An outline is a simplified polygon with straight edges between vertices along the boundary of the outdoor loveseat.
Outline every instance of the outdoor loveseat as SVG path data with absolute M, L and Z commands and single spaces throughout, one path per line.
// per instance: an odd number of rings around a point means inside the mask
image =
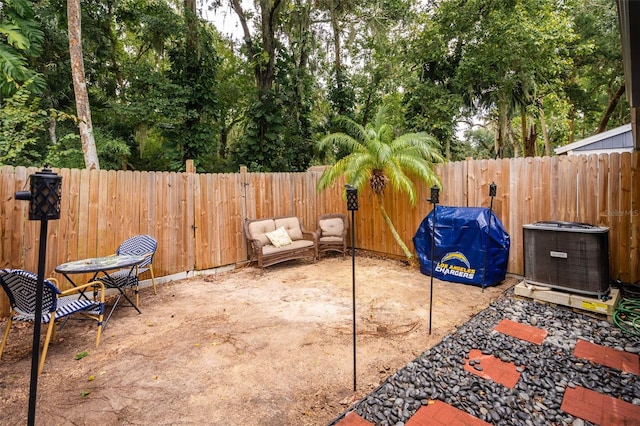
M 318 256 L 318 247 L 317 236 L 315 232 L 306 231 L 297 217 L 293 216 L 285 216 L 272 218 L 252 219 L 245 219 L 244 228 L 250 251 L 250 261 L 256 260 L 259 267 L 263 268 L 281 262 L 296 259 L 308 258 L 315 262 Z

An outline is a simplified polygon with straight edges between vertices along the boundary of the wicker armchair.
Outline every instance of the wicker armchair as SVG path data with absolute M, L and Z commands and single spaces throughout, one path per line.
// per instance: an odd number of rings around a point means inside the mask
M 318 249 L 318 254 L 330 251 L 338 252 L 343 254 L 343 258 L 346 257 L 347 249 L 347 242 L 348 220 L 346 215 L 341 213 L 334 213 L 330 214 L 324 214 L 319 216 L 317 221 Z

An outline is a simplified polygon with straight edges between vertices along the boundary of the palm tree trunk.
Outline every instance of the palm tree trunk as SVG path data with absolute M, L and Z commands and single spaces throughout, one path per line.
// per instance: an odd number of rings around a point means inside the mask
M 396 241 L 400 246 L 404 253 L 410 266 L 416 266 L 417 264 L 415 258 L 413 254 L 408 248 L 398 233 L 386 211 L 383 204 L 381 195 L 377 195 L 377 197 L 381 213 L 386 223 L 390 229 L 392 234 Z

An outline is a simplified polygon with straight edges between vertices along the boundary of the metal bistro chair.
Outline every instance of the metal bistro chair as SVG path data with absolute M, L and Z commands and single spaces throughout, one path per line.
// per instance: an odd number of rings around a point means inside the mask
M 138 264 L 133 272 L 128 268 L 119 270 L 113 273 L 109 274 L 109 278 L 103 277 L 98 278 L 108 288 L 118 288 L 122 290 L 132 287 L 136 297 L 135 306 L 139 308 L 139 297 L 138 288 L 139 280 L 138 276 L 146 271 L 150 271 L 154 294 L 157 294 L 155 279 L 152 262 L 153 262 L 153 257 L 157 249 L 157 241 L 151 235 L 137 235 L 128 239 L 121 243 L 116 252 L 117 255 L 132 255 L 145 256 L 145 260 Z
M 98 328 L 96 338 L 96 347 L 99 346 L 103 324 L 104 302 L 104 288 L 102 283 L 95 281 L 66 290 L 60 291 L 57 286 L 57 280 L 50 278 L 44 281 L 42 305 L 42 324 L 48 324 L 46 336 L 38 369 L 38 375 L 42 371 L 51 337 L 55 339 L 56 327 L 56 321 L 62 319 L 67 320 L 72 314 L 81 314 L 85 317 L 98 321 Z M 17 320 L 33 322 L 35 318 L 37 279 L 37 275 L 27 271 L 15 269 L 2 269 L 0 273 L 0 283 L 9 298 L 11 310 L 0 347 L 0 359 L 5 348 L 12 323 Z M 90 289 L 94 289 L 94 296 L 100 293 L 100 301 L 91 300 L 83 293 Z

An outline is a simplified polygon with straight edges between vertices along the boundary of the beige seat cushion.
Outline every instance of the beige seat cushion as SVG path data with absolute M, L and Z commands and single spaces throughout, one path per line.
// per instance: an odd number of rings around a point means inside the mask
M 263 251 L 263 255 L 267 255 L 279 252 L 292 250 L 299 249 L 307 247 L 311 247 L 315 244 L 310 240 L 295 240 L 289 245 L 281 247 L 277 247 L 270 245 L 263 246 L 262 251 Z
M 273 219 L 266 219 L 264 220 L 254 221 L 249 223 L 248 228 L 250 235 L 252 239 L 257 239 L 264 245 L 272 244 L 266 235 L 267 232 L 273 232 L 276 228 L 275 223 Z
M 284 227 L 292 241 L 300 240 L 303 239 L 303 236 L 299 221 L 297 217 L 288 217 L 282 218 L 275 219 L 275 227 L 277 228 Z
M 330 236 L 323 236 L 319 238 L 319 242 L 342 242 L 343 240 L 343 238 L 342 237 Z
M 324 219 L 319 222 L 319 225 L 322 232 L 322 237 L 342 237 L 344 230 L 344 221 L 340 218 L 327 218 L 329 219 Z

